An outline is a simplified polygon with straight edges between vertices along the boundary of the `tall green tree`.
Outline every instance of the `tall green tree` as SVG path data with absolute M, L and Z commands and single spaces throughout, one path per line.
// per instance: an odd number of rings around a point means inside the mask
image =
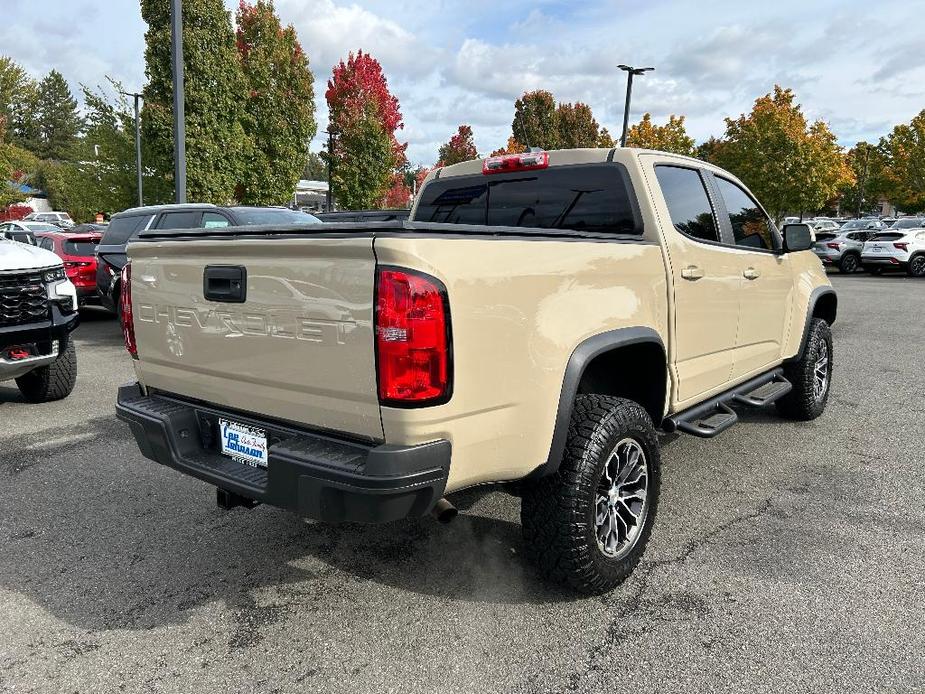
M 83 127 L 83 123 L 78 111 L 78 104 L 63 76 L 56 70 L 52 70 L 38 85 L 34 105 L 37 140 L 32 149 L 41 158 L 53 160 L 68 160 L 74 157 L 78 139 Z
M 405 149 L 408 145 L 398 142 L 395 132 L 403 126 L 398 99 L 391 93 L 379 62 L 360 50 L 356 55 L 350 53 L 346 62 L 342 61 L 334 67 L 326 92 L 329 115 L 328 129 L 333 135 L 334 151 L 324 154 L 333 158 L 331 181 L 335 199 L 342 208 L 349 209 L 380 207 L 387 203 L 386 196 L 392 184 L 394 174 L 403 169 L 406 163 Z
M 39 176 L 41 187 L 48 193 L 51 204 L 57 209 L 68 211 L 77 222 L 90 221 L 98 211 L 114 213 L 137 204 L 137 187 L 134 136 L 134 116 L 131 104 L 120 93 L 124 88 L 117 82 L 112 82 L 112 91 L 119 95 L 111 99 L 103 89 L 92 90 L 83 86 L 83 97 L 86 115 L 86 131 L 76 146 L 74 160 L 70 162 L 46 162 L 41 165 Z M 148 205 L 171 201 L 172 188 L 163 175 L 145 166 L 143 180 L 145 201 Z M 143 162 L 148 154 L 148 143 L 143 141 Z
M 778 220 L 789 212 L 814 211 L 836 196 L 840 188 L 853 182 L 853 177 L 842 152 L 828 126 L 820 120 L 809 126 L 792 91 L 775 85 L 774 92 L 757 99 L 750 114 L 734 119 L 726 118 L 726 136 L 711 154 L 714 162 L 740 177 Z
M 183 25 L 187 175 L 188 200 L 199 202 L 228 203 L 235 199 L 235 190 L 240 180 L 249 146 L 243 125 L 246 82 L 237 52 L 229 14 L 221 0 L 183 0 Z M 173 159 L 172 103 L 173 96 L 170 51 L 171 42 L 169 0 L 141 0 L 142 17 L 147 24 L 145 57 L 148 82 L 144 88 L 143 139 L 151 145 L 149 164 L 157 171 L 172 179 Z
M 530 147 L 538 147 L 545 150 L 560 149 L 560 139 L 558 117 L 555 100 L 550 92 L 543 90 L 538 90 L 524 93 L 515 103 L 515 110 L 512 126 L 513 137 L 518 142 Z
M 292 26 L 282 27 L 271 0 L 257 0 L 253 5 L 241 0 L 236 17 L 238 50 L 247 88 L 243 124 L 250 148 L 247 164 L 243 170 L 237 198 L 245 204 L 281 204 L 291 199 L 293 190 L 304 168 L 309 144 L 317 129 L 314 113 L 313 76 L 309 68 L 309 63 Z
M 925 109 L 906 124 L 897 125 L 881 143 L 881 147 L 887 158 L 888 164 L 885 175 L 889 199 L 901 210 L 911 213 L 925 211 Z
M 630 127 L 627 134 L 627 146 L 658 150 L 691 156 L 695 150 L 693 138 L 689 137 L 684 126 L 685 116 L 670 115 L 668 121 L 665 125 L 657 125 L 652 122 L 651 114 L 645 113 L 640 122 Z
M 328 177 L 327 164 L 324 158 L 317 153 L 308 151 L 302 173 L 302 178 L 307 180 L 322 181 L 327 181 Z
M 600 129 L 589 105 L 577 101 L 574 105 L 570 103 L 560 103 L 556 111 L 556 117 L 559 136 L 558 143 L 560 148 L 590 148 L 597 147 L 600 137 Z
M 456 133 L 452 136 L 448 142 L 442 145 L 439 149 L 438 158 L 440 166 L 446 166 L 478 158 L 478 153 L 474 141 L 473 132 L 470 125 L 460 125 Z
M 9 142 L 14 136 L 15 122 L 22 117 L 22 111 L 26 104 L 31 101 L 30 97 L 34 93 L 36 85 L 23 68 L 7 56 L 0 56 L 0 130 L 3 134 L 2 141 Z

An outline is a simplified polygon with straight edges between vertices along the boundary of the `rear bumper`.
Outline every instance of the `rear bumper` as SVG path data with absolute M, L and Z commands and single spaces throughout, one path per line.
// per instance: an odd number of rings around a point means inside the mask
M 380 523 L 425 515 L 443 495 L 449 471 L 451 448 L 449 441 L 440 440 L 416 446 L 372 445 L 310 432 L 162 394 L 143 395 L 138 383 L 120 387 L 115 411 L 119 419 L 128 422 L 143 456 L 245 497 L 328 522 L 346 521 Z M 220 454 L 217 429 L 219 416 L 268 431 L 268 468 L 250 467 Z
M 886 255 L 882 255 L 872 256 L 866 255 L 861 257 L 861 264 L 865 267 L 891 268 L 904 269 L 908 263 L 908 258 L 902 258 Z

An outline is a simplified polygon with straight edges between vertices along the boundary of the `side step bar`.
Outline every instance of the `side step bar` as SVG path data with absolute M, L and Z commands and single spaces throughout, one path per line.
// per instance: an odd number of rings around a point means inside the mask
M 769 404 L 790 392 L 793 385 L 784 377 L 782 368 L 777 368 L 771 371 L 756 377 L 689 409 L 668 417 L 663 421 L 662 428 L 669 433 L 677 430 L 703 438 L 712 438 L 737 423 L 738 417 L 729 405 L 736 404 L 759 407 Z

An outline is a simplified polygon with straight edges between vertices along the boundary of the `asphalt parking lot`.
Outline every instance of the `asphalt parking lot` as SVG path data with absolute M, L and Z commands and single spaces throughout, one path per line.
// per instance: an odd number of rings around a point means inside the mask
M 77 334 L 80 380 L 70 399 L 46 405 L 26 405 L 11 382 L 0 388 L 0 691 L 522 692 L 621 691 L 697 692 L 864 691 L 921 692 L 925 687 L 925 347 L 925 282 L 906 277 L 832 277 L 841 298 L 835 331 L 836 369 L 830 406 L 821 419 L 805 424 L 781 422 L 772 410 L 744 413 L 743 423 L 713 441 L 684 437 L 665 441 L 662 497 L 655 531 L 643 562 L 629 581 L 604 598 L 580 599 L 543 585 L 522 562 L 518 499 L 496 492 L 468 492 L 455 499 L 463 512 L 449 527 L 428 519 L 376 527 L 319 525 L 271 508 L 224 512 L 215 507 L 213 488 L 141 458 L 127 428 L 112 414 L 116 388 L 133 377 L 116 321 L 89 309 Z

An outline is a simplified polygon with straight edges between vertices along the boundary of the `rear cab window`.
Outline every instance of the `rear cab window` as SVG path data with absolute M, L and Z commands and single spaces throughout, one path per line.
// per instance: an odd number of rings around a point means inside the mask
M 93 256 L 96 250 L 97 243 L 89 240 L 65 240 L 62 247 L 65 254 L 77 256 Z
M 500 174 L 455 176 L 444 179 L 434 179 L 425 186 L 412 221 L 423 222 L 567 230 L 608 235 L 642 235 L 642 229 L 629 181 L 623 168 L 615 164 L 583 165 L 554 167 L 535 171 L 518 171 Z

